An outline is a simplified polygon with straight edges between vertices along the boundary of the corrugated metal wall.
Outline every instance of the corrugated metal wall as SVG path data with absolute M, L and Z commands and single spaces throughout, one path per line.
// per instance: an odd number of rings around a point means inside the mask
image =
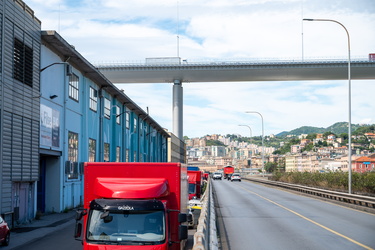
M 34 182 L 38 180 L 39 164 L 39 134 L 40 104 L 39 95 L 40 91 L 39 80 L 40 47 L 41 41 L 41 25 L 39 20 L 35 18 L 32 10 L 20 0 L 2 0 L 0 4 L 2 8 L 0 12 L 1 16 L 1 35 L 3 43 L 1 47 L 1 91 L 0 95 L 1 123 L 1 169 L 1 197 L 1 202 L 0 213 L 6 213 L 14 211 L 15 206 L 21 206 L 27 209 L 29 204 L 23 204 L 22 199 L 16 200 L 18 194 L 12 194 L 12 186 L 16 186 L 22 183 L 33 186 Z M 13 78 L 14 62 L 14 43 L 15 39 L 21 41 L 26 48 L 32 50 L 31 57 L 23 58 L 25 61 L 32 62 L 32 76 L 32 81 L 31 86 Z M 25 215 L 27 218 L 31 214 L 29 210 Z M 29 192 L 34 192 L 31 188 Z

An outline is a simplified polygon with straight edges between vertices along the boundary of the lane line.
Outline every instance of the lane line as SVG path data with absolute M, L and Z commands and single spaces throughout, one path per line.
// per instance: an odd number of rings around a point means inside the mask
M 368 250 L 374 250 L 374 249 L 346 236 L 319 223 L 300 214 L 282 205 L 252 191 L 245 188 L 241 186 L 238 187 L 240 187 L 246 191 L 255 195 L 286 210 L 318 226 L 330 232 L 347 240 L 351 242 Z

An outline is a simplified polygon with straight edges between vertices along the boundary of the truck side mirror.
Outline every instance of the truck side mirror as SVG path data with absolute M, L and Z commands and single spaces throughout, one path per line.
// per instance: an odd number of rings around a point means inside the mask
M 183 213 L 180 213 L 178 216 L 178 222 L 181 223 L 188 221 L 187 220 L 187 214 Z
M 82 223 L 77 221 L 76 223 L 74 235 L 75 238 L 79 238 L 81 237 L 82 229 Z
M 77 221 L 81 220 L 83 216 L 87 214 L 87 211 L 85 210 L 77 210 L 76 213 L 76 218 L 75 216 L 76 221 Z
M 186 225 L 179 225 L 178 232 L 179 241 L 180 240 L 184 240 L 188 239 L 188 226 Z

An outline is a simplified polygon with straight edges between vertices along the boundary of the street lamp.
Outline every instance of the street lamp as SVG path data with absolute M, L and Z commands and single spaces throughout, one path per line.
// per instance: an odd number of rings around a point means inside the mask
M 263 116 L 261 115 L 262 114 L 256 111 L 246 111 L 246 113 L 255 113 L 259 115 L 260 115 L 262 123 L 262 173 L 264 177 L 264 127 Z
M 347 35 L 348 53 L 348 114 L 348 144 L 348 176 L 349 174 L 348 181 L 348 193 L 351 194 L 352 192 L 352 155 L 351 134 L 351 67 L 350 46 L 350 36 L 348 31 L 344 25 L 339 22 L 335 20 L 327 19 L 303 19 L 303 21 L 324 21 L 333 22 L 338 24 L 342 27 L 343 27 Z
M 249 128 L 250 132 L 250 146 L 251 148 L 252 140 L 252 131 L 250 126 L 246 125 L 237 125 L 240 126 L 244 126 Z M 252 158 L 251 160 L 252 153 L 252 150 L 250 150 L 250 174 L 252 170 L 251 169 L 251 162 Z

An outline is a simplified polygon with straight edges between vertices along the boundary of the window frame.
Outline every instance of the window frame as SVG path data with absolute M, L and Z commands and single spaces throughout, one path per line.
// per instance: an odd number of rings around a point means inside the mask
M 76 74 L 72 73 L 73 74 L 69 75 L 69 98 L 77 102 L 79 102 L 79 78 Z
M 90 90 L 89 93 L 90 91 L 89 104 L 90 110 L 95 111 L 93 112 L 97 112 L 98 106 L 98 90 L 90 86 Z
M 89 150 L 88 154 L 89 152 L 88 161 L 91 162 L 95 162 L 96 160 L 96 140 L 91 138 L 89 138 Z
M 121 122 L 121 115 L 120 117 L 121 111 L 121 110 L 119 106 L 117 105 L 115 106 L 116 112 L 116 123 L 120 125 L 121 124 L 120 120 Z
M 109 162 L 110 160 L 110 144 L 108 143 L 104 143 L 103 158 L 104 162 Z
M 71 131 L 68 131 L 68 161 L 72 162 L 71 163 L 71 168 L 68 175 L 68 179 L 71 180 L 75 180 L 79 178 L 78 171 L 78 167 L 79 147 L 79 134 Z
M 129 129 L 130 127 L 130 113 L 128 112 L 125 113 L 126 117 L 126 129 Z
M 120 154 L 121 150 L 121 148 L 122 147 L 118 146 L 116 148 L 116 162 L 120 162 L 121 158 L 121 152 Z
M 108 98 L 104 98 L 104 116 L 106 119 L 110 119 L 111 117 L 111 103 L 109 99 Z

